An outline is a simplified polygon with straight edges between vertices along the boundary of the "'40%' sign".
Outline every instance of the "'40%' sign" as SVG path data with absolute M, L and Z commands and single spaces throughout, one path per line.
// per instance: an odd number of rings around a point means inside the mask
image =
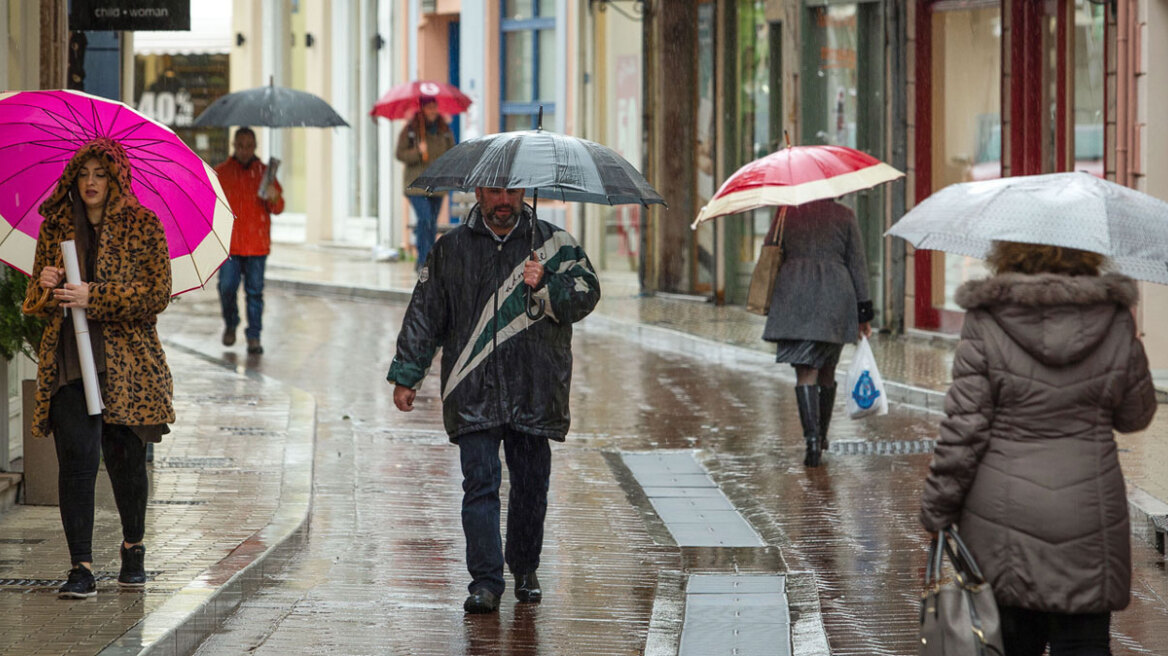
M 179 127 L 186 127 L 192 125 L 194 118 L 194 107 L 189 92 L 183 88 L 175 92 L 165 91 L 160 92 L 148 91 L 143 93 L 138 103 L 138 111 L 148 117 L 165 125 Z

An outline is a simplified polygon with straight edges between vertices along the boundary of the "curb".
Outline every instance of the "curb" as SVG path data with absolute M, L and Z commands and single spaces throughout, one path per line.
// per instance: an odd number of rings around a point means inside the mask
M 179 590 L 137 624 L 100 652 L 100 656 L 148 655 L 153 656 L 184 656 L 191 653 L 225 621 L 243 601 L 259 590 L 270 575 L 282 569 L 286 559 L 302 547 L 307 538 L 311 505 L 316 417 L 316 401 L 309 393 L 257 373 L 262 379 L 285 389 L 291 397 L 279 505 L 270 523 L 252 535 L 216 564 L 201 573 L 197 579 Z M 222 361 L 185 346 L 165 340 L 166 347 L 181 349 L 215 363 L 225 365 Z

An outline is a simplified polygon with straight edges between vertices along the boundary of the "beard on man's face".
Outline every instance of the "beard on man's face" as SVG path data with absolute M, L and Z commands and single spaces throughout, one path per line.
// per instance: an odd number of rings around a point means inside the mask
M 504 229 L 513 227 L 516 223 L 519 217 L 520 211 L 514 207 L 504 202 L 490 208 L 483 213 L 485 221 L 493 227 Z M 500 213 L 501 209 L 506 211 Z

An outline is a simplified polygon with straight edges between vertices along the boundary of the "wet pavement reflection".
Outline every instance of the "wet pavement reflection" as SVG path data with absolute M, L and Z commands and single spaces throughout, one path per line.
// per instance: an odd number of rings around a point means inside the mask
M 264 355 L 256 359 L 217 345 L 221 329 L 214 292 L 190 293 L 163 316 L 161 329 L 174 340 L 205 352 L 221 351 L 241 369 L 256 370 L 312 393 L 318 404 L 315 492 L 308 545 L 277 578 L 278 584 L 259 593 L 198 653 L 475 654 L 641 654 L 650 630 L 659 577 L 685 569 L 811 572 L 814 576 L 832 654 L 915 654 L 916 614 L 926 538 L 915 515 L 929 455 L 828 455 L 825 468 L 807 471 L 802 465 L 802 441 L 789 377 L 775 365 L 725 365 L 628 341 L 617 330 L 583 322 L 574 342 L 573 430 L 565 444 L 553 446 L 553 476 L 541 579 L 546 597 L 541 605 L 518 605 L 508 589 L 498 615 L 463 616 L 466 576 L 459 519 L 460 481 L 457 452 L 442 433 L 436 366 L 420 392 L 413 414 L 396 412 L 385 376 L 404 307 L 381 303 L 298 296 L 272 290 L 266 294 Z M 645 506 L 612 456 L 614 452 L 691 448 L 724 493 L 771 547 L 765 549 L 680 552 L 659 525 L 645 519 Z M 1136 541 L 1133 607 L 1115 617 L 1115 654 L 1168 654 L 1168 580 L 1160 554 Z M 890 416 L 849 421 L 839 405 L 832 426 L 832 440 L 915 440 L 935 437 L 937 417 L 894 407 Z

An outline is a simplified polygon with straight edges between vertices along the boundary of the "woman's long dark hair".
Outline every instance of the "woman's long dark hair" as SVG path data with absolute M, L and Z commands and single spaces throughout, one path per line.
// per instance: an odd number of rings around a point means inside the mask
M 69 193 L 72 207 L 72 221 L 74 229 L 74 237 L 79 263 L 79 269 L 84 280 L 89 283 L 88 266 L 88 258 L 91 252 L 90 239 L 94 232 L 88 220 L 86 208 L 82 200 L 77 179 L 73 180 Z M 92 244 L 93 252 L 96 253 L 96 244 Z

